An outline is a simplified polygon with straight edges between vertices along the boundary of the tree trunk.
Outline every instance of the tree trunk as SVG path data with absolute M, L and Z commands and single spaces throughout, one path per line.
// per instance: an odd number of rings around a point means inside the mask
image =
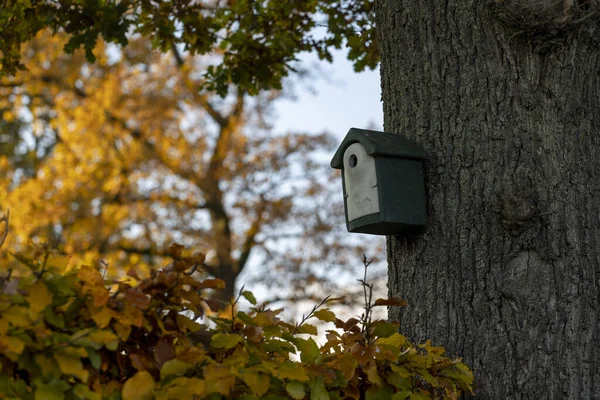
M 599 305 L 600 265 L 600 146 L 599 25 L 590 2 L 576 1 L 512 0 L 489 2 L 481 0 L 378 0 L 377 23 L 382 55 L 381 73 L 386 131 L 401 133 L 424 146 L 430 156 L 426 166 L 429 226 L 422 236 L 388 236 L 389 294 L 407 298 L 409 305 L 405 310 L 391 310 L 390 317 L 401 321 L 401 330 L 415 341 L 430 340 L 461 356 L 475 370 L 477 398 L 520 398 L 539 399 L 592 398 L 600 395 L 600 347 Z

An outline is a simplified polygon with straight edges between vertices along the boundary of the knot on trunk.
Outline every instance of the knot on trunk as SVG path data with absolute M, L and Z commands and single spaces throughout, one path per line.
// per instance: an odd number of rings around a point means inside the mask
M 491 4 L 494 15 L 501 22 L 513 30 L 515 35 L 521 37 L 526 37 L 538 45 L 550 45 L 566 37 L 565 33 L 570 32 L 590 17 L 597 13 L 599 0 L 492 0 Z
M 502 224 L 509 234 L 513 236 L 518 236 L 536 222 L 540 214 L 538 203 L 538 198 L 534 190 L 528 186 L 522 185 L 516 185 L 505 184 L 500 187 L 493 209 L 500 217 Z

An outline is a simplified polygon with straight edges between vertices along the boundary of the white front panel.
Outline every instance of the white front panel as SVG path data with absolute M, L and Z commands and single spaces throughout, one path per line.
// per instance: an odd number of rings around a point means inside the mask
M 345 182 L 347 214 L 349 221 L 368 215 L 380 212 L 378 195 L 377 180 L 374 158 L 368 155 L 362 145 L 358 142 L 352 144 L 345 150 L 343 160 L 344 182 Z

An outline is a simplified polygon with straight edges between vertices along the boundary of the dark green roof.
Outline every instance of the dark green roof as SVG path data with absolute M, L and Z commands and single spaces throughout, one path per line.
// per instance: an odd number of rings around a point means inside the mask
M 356 142 L 360 142 L 365 149 L 367 154 L 374 156 L 383 156 L 400 158 L 423 159 L 427 158 L 426 152 L 421 146 L 398 134 L 361 129 L 355 128 L 351 128 L 335 153 L 331 161 L 331 167 L 338 169 L 342 169 L 343 163 L 343 155 L 347 147 Z

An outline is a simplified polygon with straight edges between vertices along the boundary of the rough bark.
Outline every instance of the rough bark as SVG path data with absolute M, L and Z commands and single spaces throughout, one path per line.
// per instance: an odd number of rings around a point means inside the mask
M 429 225 L 424 235 L 388 237 L 389 293 L 406 297 L 410 305 L 404 310 L 391 310 L 391 317 L 401 321 L 401 330 L 415 340 L 430 339 L 462 357 L 475 369 L 477 398 L 583 398 L 600 397 L 600 326 L 599 322 L 600 268 L 600 107 L 598 21 L 596 15 L 573 15 L 559 7 L 556 11 L 565 15 L 544 15 L 511 23 L 511 9 L 497 7 L 520 1 L 444 0 L 378 0 L 377 22 L 382 54 L 381 73 L 386 131 L 401 133 L 423 145 L 430 155 L 426 167 Z M 588 12 L 589 2 L 575 2 Z

